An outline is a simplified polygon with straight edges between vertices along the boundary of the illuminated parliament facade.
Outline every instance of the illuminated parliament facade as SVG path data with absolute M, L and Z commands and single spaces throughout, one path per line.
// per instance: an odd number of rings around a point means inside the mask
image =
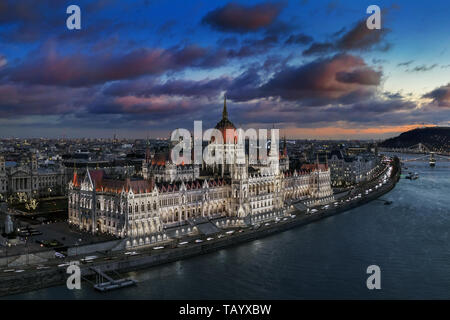
M 69 223 L 83 230 L 95 233 L 107 233 L 126 240 L 126 247 L 132 247 L 146 245 L 167 240 L 171 238 L 197 233 L 202 226 L 209 225 L 205 230 L 228 228 L 252 224 L 261 222 L 288 214 L 292 201 L 300 201 L 307 206 L 330 203 L 334 200 L 330 178 L 330 170 L 326 165 L 318 164 L 305 165 L 299 170 L 290 170 L 285 141 L 281 154 L 277 148 L 270 148 L 267 164 L 250 165 L 243 147 L 236 143 L 229 143 L 226 134 L 236 127 L 228 118 L 225 100 L 222 117 L 215 127 L 224 134 L 224 144 L 235 158 L 242 157 L 241 161 L 237 161 L 231 164 L 197 165 L 174 165 L 167 155 L 156 154 L 152 156 L 147 152 L 142 168 L 140 177 L 118 179 L 108 176 L 101 170 L 88 170 L 83 177 L 79 177 L 76 172 L 69 183 L 68 192 Z

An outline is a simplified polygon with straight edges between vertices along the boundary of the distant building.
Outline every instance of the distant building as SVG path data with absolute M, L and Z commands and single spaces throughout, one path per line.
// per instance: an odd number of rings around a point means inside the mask
M 331 183 L 333 187 L 342 187 L 354 184 L 371 179 L 375 168 L 379 163 L 379 157 L 373 154 L 365 153 L 361 153 L 355 156 L 348 156 L 344 154 L 342 150 L 334 150 L 328 154 L 327 159 L 331 172 Z
M 33 154 L 29 162 L 22 161 L 18 163 L 6 163 L 4 156 L 0 156 L 0 193 L 5 197 L 18 193 L 26 193 L 28 197 L 40 197 L 55 194 L 64 194 L 67 185 L 64 167 L 60 165 L 49 167 L 38 167 L 37 159 L 35 154 Z

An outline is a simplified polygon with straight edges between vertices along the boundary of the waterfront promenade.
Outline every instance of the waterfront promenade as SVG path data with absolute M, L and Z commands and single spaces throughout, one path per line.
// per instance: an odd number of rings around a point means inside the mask
M 149 267 L 219 250 L 227 247 L 273 234 L 298 226 L 307 224 L 354 208 L 377 198 L 391 190 L 395 186 L 399 172 L 380 187 L 374 188 L 381 183 L 379 178 L 363 186 L 368 190 L 373 189 L 368 195 L 361 189 L 355 190 L 346 198 L 341 198 L 337 205 L 333 204 L 329 207 L 318 207 L 313 214 L 295 210 L 287 213 L 283 219 L 245 228 L 235 229 L 233 233 L 222 232 L 209 238 L 203 237 L 198 237 L 180 240 L 176 243 L 172 242 L 157 250 L 152 247 L 139 250 L 132 254 L 127 254 L 120 252 L 108 255 L 97 254 L 98 258 L 91 263 L 81 266 L 83 276 L 88 276 L 92 273 L 89 268 L 93 266 L 103 271 L 112 271 L 125 272 Z M 14 272 L 10 273 L 1 272 L 0 277 L 0 295 L 4 295 L 22 292 L 55 285 L 63 284 L 67 277 L 65 265 L 61 260 L 53 260 L 42 266 L 29 266 L 19 273 Z M 72 257 L 66 261 L 76 260 L 83 257 Z M 358 192 L 364 195 L 358 198 Z M 187 244 L 179 245 L 183 242 Z

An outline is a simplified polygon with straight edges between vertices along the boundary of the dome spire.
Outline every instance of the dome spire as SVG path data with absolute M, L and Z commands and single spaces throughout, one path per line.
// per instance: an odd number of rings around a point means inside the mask
M 224 104 L 222 116 L 222 119 L 228 119 L 228 115 L 226 105 L 226 94 L 224 94 Z

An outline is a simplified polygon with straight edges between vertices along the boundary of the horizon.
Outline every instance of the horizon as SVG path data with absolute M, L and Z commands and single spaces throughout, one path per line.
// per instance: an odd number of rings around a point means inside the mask
M 170 133 L 168 133 L 166 137 L 151 137 L 147 136 L 145 137 L 121 137 L 116 135 L 112 136 L 98 137 L 87 136 L 73 137 L 28 137 L 4 137 L 0 138 L 0 140 L 128 140 L 149 140 L 166 141 L 170 141 Z M 347 141 L 359 141 L 364 142 L 373 141 L 377 142 L 384 141 L 388 139 L 398 137 L 400 134 L 419 129 L 436 128 L 450 128 L 450 126 L 434 126 L 430 125 L 428 126 L 418 126 L 414 128 L 410 129 L 406 131 L 400 132 L 396 135 L 384 138 L 368 138 L 364 139 L 356 138 L 341 138 L 343 139 L 335 138 L 322 138 L 324 139 L 316 138 L 295 138 L 287 136 L 281 136 L 288 141 L 328 141 L 336 142 Z M 188 131 L 193 135 L 193 130 Z M 280 137 L 280 142 L 282 140 Z
M 111 136 L 106 135 L 104 136 L 31 136 L 5 136 L 0 138 L 0 140 L 34 140 L 38 139 L 43 140 L 76 140 L 81 139 L 94 140 L 98 139 L 105 140 L 147 140 L 145 139 L 164 141 L 170 141 L 171 132 L 168 131 L 167 134 L 160 136 L 152 136 L 148 135 L 134 136 L 133 135 L 127 136 L 120 136 L 117 131 Z M 298 141 L 300 140 L 311 141 L 382 141 L 396 137 L 403 133 L 419 129 L 434 128 L 450 128 L 450 126 L 426 125 L 420 125 L 414 126 L 414 125 L 404 131 L 392 132 L 385 136 L 371 137 L 364 138 L 358 137 L 352 137 L 342 138 L 338 137 L 320 138 L 316 136 L 304 137 L 293 137 L 282 133 L 284 129 L 280 129 L 280 134 L 288 140 L 293 140 Z M 186 129 L 193 134 L 193 129 Z M 322 130 L 320 129 L 312 129 L 315 130 Z
M 369 30 L 365 24 L 369 2 L 333 1 L 217 1 L 199 2 L 169 1 L 124 3 L 111 0 L 94 3 L 82 0 L 76 2 L 81 10 L 81 30 L 68 30 L 66 26 L 68 0 L 53 3 L 49 0 L 16 2 L 7 0 L 0 8 L 0 116 L 1 136 L 28 139 L 46 137 L 50 139 L 71 138 L 111 138 L 115 135 L 122 139 L 166 138 L 176 128 L 193 129 L 193 120 L 203 120 L 205 128 L 212 128 L 221 117 L 222 99 L 226 94 L 229 116 L 238 128 L 276 128 L 289 139 L 330 140 L 384 140 L 421 126 L 450 126 L 449 34 L 450 22 L 445 15 L 450 9 L 450 3 L 442 0 L 424 8 L 418 1 L 383 1 L 378 4 L 381 9 L 381 30 Z

